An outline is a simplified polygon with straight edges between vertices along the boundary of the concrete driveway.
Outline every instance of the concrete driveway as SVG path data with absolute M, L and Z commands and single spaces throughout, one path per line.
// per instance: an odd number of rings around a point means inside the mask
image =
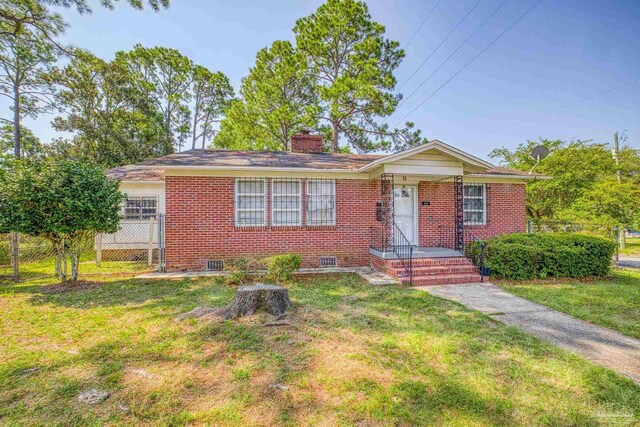
M 602 365 L 630 378 L 640 385 L 640 340 L 631 338 L 612 330 L 583 321 L 511 294 L 490 283 L 476 283 L 472 284 L 415 287 L 433 295 L 460 303 L 468 308 L 485 313 L 509 326 L 513 326 L 544 340 L 568 350 L 576 352 L 595 363 Z

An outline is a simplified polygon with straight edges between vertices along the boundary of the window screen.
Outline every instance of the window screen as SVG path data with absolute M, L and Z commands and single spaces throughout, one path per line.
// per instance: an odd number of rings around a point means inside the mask
M 271 219 L 271 224 L 275 226 L 290 226 L 301 225 L 302 221 L 302 212 L 301 205 L 302 193 L 301 195 L 302 188 L 301 181 L 293 179 L 273 179 L 271 183 L 271 194 L 272 198 L 271 203 L 272 212 Z
M 147 219 L 156 216 L 157 212 L 157 197 L 153 196 L 128 196 L 127 200 L 124 203 L 124 214 L 127 219 Z
M 484 225 L 486 222 L 486 188 L 485 184 L 473 184 L 464 184 L 464 199 L 463 203 L 464 215 L 464 223 L 468 225 Z
M 307 196 L 306 205 L 307 213 L 306 221 L 307 225 L 317 226 L 332 225 L 336 225 L 336 199 L 335 180 L 311 179 L 307 181 Z
M 236 226 L 262 226 L 266 225 L 266 183 L 265 179 L 249 178 L 236 179 L 235 188 L 235 220 Z

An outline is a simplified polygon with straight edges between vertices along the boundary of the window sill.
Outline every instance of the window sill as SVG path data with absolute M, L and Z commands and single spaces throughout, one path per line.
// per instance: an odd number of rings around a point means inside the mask
M 335 225 L 293 225 L 280 226 L 276 225 L 248 226 L 234 226 L 234 230 L 242 232 L 259 231 L 270 231 L 274 232 L 281 231 L 306 231 L 321 230 L 325 231 L 332 230 L 337 230 L 337 226 Z

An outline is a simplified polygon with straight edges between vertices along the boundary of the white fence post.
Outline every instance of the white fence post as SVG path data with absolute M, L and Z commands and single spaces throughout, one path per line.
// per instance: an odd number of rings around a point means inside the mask
M 149 231 L 148 252 L 148 266 L 152 266 L 153 262 L 153 250 L 154 244 L 153 246 L 154 228 L 154 223 L 155 218 L 152 216 L 151 218 L 150 216 Z

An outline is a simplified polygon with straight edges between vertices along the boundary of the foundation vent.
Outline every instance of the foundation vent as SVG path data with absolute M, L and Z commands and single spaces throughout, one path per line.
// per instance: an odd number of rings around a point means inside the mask
M 320 257 L 320 267 L 336 267 L 337 265 L 337 258 L 334 256 L 322 256 L 324 257 Z
M 206 270 L 215 271 L 222 271 L 224 268 L 224 261 L 222 260 L 206 260 Z

